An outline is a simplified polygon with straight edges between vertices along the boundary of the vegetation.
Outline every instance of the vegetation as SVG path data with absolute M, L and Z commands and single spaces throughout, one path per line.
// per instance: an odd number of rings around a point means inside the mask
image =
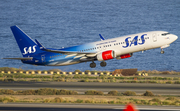
M 81 73 L 81 71 L 79 70 L 75 70 L 74 73 L 79 72 L 77 73 Z
M 87 91 L 86 90 L 85 95 L 101 95 L 105 94 L 101 91 L 91 90 Z
M 15 103 L 13 102 L 20 103 L 83 103 L 100 104 L 126 104 L 131 102 L 132 103 L 138 105 L 169 105 L 180 106 L 180 100 L 179 98 L 175 100 L 166 100 L 167 97 L 159 97 L 153 98 L 149 96 L 150 97 L 143 98 L 140 96 L 130 96 L 132 97 L 126 96 L 120 96 L 122 97 L 116 96 L 111 96 L 93 95 L 80 95 L 76 96 L 70 95 L 58 95 L 60 96 L 53 95 L 49 96 L 45 95 L 29 95 L 25 96 L 17 95 L 0 95 L 0 102 L 7 103 Z
M 103 70 L 104 75 L 100 75 L 102 71 L 98 71 L 94 70 L 95 71 L 86 70 L 82 75 L 82 71 L 78 70 L 73 71 L 73 75 L 69 74 L 64 75 L 61 70 L 57 69 L 54 69 L 46 71 L 40 71 L 43 72 L 41 73 L 54 71 L 54 74 L 38 74 L 38 70 L 33 72 L 37 73 L 35 74 L 30 74 L 20 73 L 20 71 L 26 71 L 24 70 L 16 68 L 2 67 L 0 69 L 0 81 L 10 82 L 13 81 L 22 81 L 41 82 L 51 81 L 60 82 L 105 82 L 128 83 L 148 83 L 167 84 L 180 84 L 180 77 L 160 77 L 136 76 L 124 76 L 122 77 L 110 76 L 106 74 L 112 72 L 104 71 Z M 162 72 L 154 70 L 155 71 L 138 71 L 138 73 L 143 73 L 141 72 L 147 73 L 151 75 L 152 74 L 180 74 L 180 72 L 170 71 L 162 71 Z M 13 73 L 9 74 L 8 75 L 8 71 L 10 71 Z M 89 74 L 90 71 L 91 73 L 91 75 L 87 75 Z M 2 73 L 1 71 L 6 71 Z M 75 73 L 78 72 L 79 74 Z M 16 71 L 16 73 L 13 72 Z M 31 73 L 30 71 L 29 73 Z M 57 73 L 58 72 L 60 73 Z
M 65 82 L 105 82 L 128 83 L 149 83 L 166 84 L 180 84 L 180 77 L 137 77 L 139 76 L 133 77 L 118 77 L 103 75 L 98 76 L 84 75 L 77 74 L 73 75 L 53 74 L 55 75 L 45 74 L 42 75 L 38 74 L 23 74 L 19 73 L 11 74 L 3 73 L 1 74 L 0 75 L 0 81 L 6 81 L 4 82 L 15 81 L 26 81 L 37 82 L 48 81 Z
M 143 95 L 146 96 L 154 96 L 154 94 L 150 91 L 147 90 Z
M 108 92 L 108 95 L 117 96 L 122 96 L 123 94 L 115 90 L 113 91 Z
M 123 95 L 130 96 L 136 96 L 136 92 L 131 91 L 127 91 L 123 93 Z
M 62 89 L 41 88 L 42 89 L 32 90 L 24 90 L 16 91 L 8 89 L 0 89 L 0 102 L 6 103 L 10 102 L 14 102 L 41 103 L 85 103 L 112 104 L 126 104 L 130 102 L 134 104 L 143 105 L 171 105 L 180 106 L 180 97 L 178 96 L 162 96 L 153 94 L 151 91 L 146 91 L 145 93 L 141 94 L 135 94 L 137 93 L 132 91 L 120 92 L 113 90 L 115 91 L 110 91 L 106 94 L 101 91 L 97 91 L 93 90 L 85 91 L 84 94 L 80 94 L 79 95 L 77 91 L 66 90 Z M 26 71 L 24 70 L 16 68 L 2 67 L 0 68 L 0 81 L 8 82 L 17 81 L 21 81 L 40 82 L 44 81 L 67 82 L 105 82 L 128 83 L 146 83 L 169 84 L 180 84 L 180 77 L 161 77 L 133 76 L 125 76 L 121 77 L 111 76 L 106 75 L 109 71 L 104 71 L 104 75 L 99 74 L 103 71 L 95 71 L 86 70 L 84 75 L 81 70 L 75 70 L 73 75 L 64 75 L 61 70 L 57 69 L 54 69 L 46 71 L 46 72 L 54 71 L 55 73 L 53 74 L 30 74 L 20 73 L 20 71 Z M 170 71 L 159 71 L 153 70 L 155 71 L 138 71 L 138 73 L 142 73 L 142 72 L 154 75 L 163 74 L 168 75 L 180 75 L 180 72 Z M 8 70 L 12 72 L 16 71 L 16 73 L 8 74 Z M 93 75 L 88 75 L 89 72 L 93 73 L 91 74 Z M 5 71 L 5 73 L 2 73 L 1 71 Z M 56 73 L 57 72 L 61 72 L 60 74 Z M 76 74 L 77 71 L 80 74 Z M 36 73 L 39 71 L 35 71 Z
M 5 72 L 10 71 L 23 71 L 23 70 L 19 68 L 20 69 L 16 68 L 6 67 L 0 67 L 0 71 L 7 71 Z
M 123 93 L 121 93 L 117 91 L 109 91 L 108 94 L 104 94 L 103 92 L 99 91 L 92 90 L 86 91 L 84 95 L 80 94 L 79 94 L 75 91 L 65 90 L 61 90 L 46 88 L 41 88 L 43 89 L 32 90 L 16 91 L 10 90 L 0 89 L 0 102 L 7 103 L 19 102 L 28 103 L 80 103 L 107 104 L 126 104 L 130 102 L 134 104 L 141 105 L 171 105 L 180 106 L 180 97 L 178 96 L 169 96 L 171 97 L 165 96 L 159 96 L 153 95 L 155 96 L 149 96 L 145 95 L 146 93 L 150 94 L 151 91 L 147 91 L 142 95 L 138 95 L 134 92 L 130 91 L 127 91 Z M 27 96 L 22 96 L 22 95 L 26 95 Z
M 78 94 L 77 91 L 65 90 L 62 89 L 62 90 L 53 89 L 49 88 L 40 88 L 42 89 L 32 90 L 26 90 L 20 91 L 22 90 L 18 91 L 15 91 L 7 89 L 8 90 L 2 89 L 0 89 L 0 94 L 3 95 L 1 94 L 12 95 L 77 95 Z

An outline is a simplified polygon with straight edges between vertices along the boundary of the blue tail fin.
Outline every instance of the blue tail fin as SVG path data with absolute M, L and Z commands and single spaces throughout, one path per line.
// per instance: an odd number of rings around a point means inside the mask
M 41 50 L 34 40 L 33 40 L 26 34 L 17 26 L 11 26 L 11 29 L 16 40 L 21 52 L 23 56 L 23 57 L 32 56 L 32 55 L 44 52 L 44 51 Z

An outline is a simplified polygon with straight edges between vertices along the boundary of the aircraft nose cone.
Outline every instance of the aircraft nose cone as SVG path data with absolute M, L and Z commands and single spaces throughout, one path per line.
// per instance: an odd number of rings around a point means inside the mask
M 172 39 L 173 37 L 173 41 L 177 40 L 178 38 L 178 36 L 174 35 L 173 35 Z
M 171 43 L 177 40 L 178 38 L 179 37 L 173 34 L 172 35 L 171 37 L 170 35 L 170 39 Z
M 175 40 L 179 39 L 178 38 L 178 36 L 175 36 Z

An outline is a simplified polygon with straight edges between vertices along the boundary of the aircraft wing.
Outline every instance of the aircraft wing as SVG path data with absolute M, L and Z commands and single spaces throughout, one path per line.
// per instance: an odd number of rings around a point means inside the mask
M 27 57 L 29 58 L 25 57 L 23 58 L 1 58 L 4 59 L 8 59 L 21 60 L 32 60 L 34 58 L 32 57 Z
M 40 49 L 48 52 L 60 53 L 68 55 L 72 55 L 77 56 L 83 55 L 89 57 L 94 57 L 98 54 L 97 53 L 91 52 L 81 52 L 67 51 L 61 50 L 49 49 L 43 48 L 45 49 Z
M 62 53 L 68 55 L 72 55 L 76 56 L 83 55 L 89 57 L 94 57 L 98 54 L 95 52 L 83 52 L 69 51 L 60 50 L 56 49 L 46 48 L 39 42 L 35 39 L 36 43 L 37 43 L 41 50 L 49 52 L 58 53 Z
M 54 49 L 44 48 L 45 49 L 40 49 L 42 50 L 50 52 L 59 53 L 63 53 L 76 54 L 96 54 L 93 52 L 82 52 L 70 51 L 58 50 Z

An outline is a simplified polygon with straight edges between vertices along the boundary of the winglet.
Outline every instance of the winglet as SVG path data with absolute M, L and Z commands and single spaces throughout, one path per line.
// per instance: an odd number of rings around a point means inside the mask
M 105 39 L 100 33 L 99 35 L 101 39 L 101 40 L 105 40 Z
M 35 40 L 38 45 L 40 49 L 45 49 L 45 48 L 36 38 Z

